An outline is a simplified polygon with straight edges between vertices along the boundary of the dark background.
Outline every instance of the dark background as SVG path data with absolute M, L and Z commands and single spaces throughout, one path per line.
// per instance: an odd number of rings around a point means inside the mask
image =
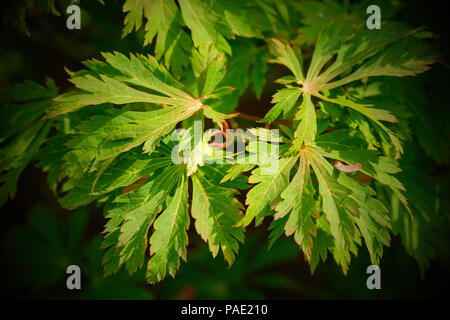
M 143 272 L 129 277 L 125 272 L 105 279 L 100 271 L 101 252 L 98 248 L 104 223 L 102 209 L 92 205 L 84 210 L 69 212 L 59 206 L 46 181 L 46 174 L 30 166 L 21 176 L 16 197 L 1 208 L 1 295 L 14 298 L 56 298 L 61 299 L 88 298 L 221 299 L 270 298 L 274 299 L 399 298 L 448 298 L 450 262 L 446 251 L 431 262 L 430 267 L 422 280 L 416 262 L 407 254 L 398 237 L 393 237 L 390 247 L 385 249 L 381 264 L 382 276 L 382 290 L 369 291 L 366 287 L 366 269 L 370 262 L 367 250 L 363 247 L 352 261 L 348 275 L 344 276 L 331 257 L 311 275 L 308 264 L 291 239 L 282 239 L 272 250 L 267 251 L 267 224 L 257 229 L 249 228 L 249 234 L 234 266 L 228 269 L 221 256 L 212 258 L 205 243 L 190 228 L 190 244 L 188 250 L 188 263 L 183 263 L 175 279 L 168 278 L 160 284 L 153 286 L 146 285 Z M 2 5 L 2 26 L 0 43 L 0 86 L 31 79 L 43 83 L 46 75 L 53 78 L 62 91 L 70 86 L 64 67 L 74 71 L 82 68 L 80 61 L 90 58 L 100 58 L 100 51 L 149 52 L 149 47 L 143 47 L 143 30 L 121 39 L 123 20 L 122 1 L 110 1 L 105 7 L 94 1 L 82 1 L 82 29 L 70 31 L 66 27 L 66 13 L 61 9 L 61 16 L 54 16 L 37 9 L 32 10 L 26 15 L 31 38 L 17 30 L 10 6 Z M 448 15 L 440 2 L 426 1 L 408 1 L 406 7 L 396 17 L 412 26 L 426 26 L 439 37 L 434 40 L 448 66 Z M 441 108 L 448 108 L 448 69 L 441 63 L 433 67 L 431 78 L 440 81 L 430 81 L 429 96 Z M 269 110 L 272 91 L 268 86 L 279 70 L 271 64 L 266 87 L 259 102 L 249 94 L 241 99 L 240 111 L 261 116 Z M 70 264 L 79 264 L 83 274 L 82 291 L 67 291 L 65 284 L 65 268 Z M 434 175 L 448 178 L 448 166 L 436 166 Z M 71 245 L 69 230 L 80 233 L 80 240 Z M 450 239 L 441 239 L 445 249 Z

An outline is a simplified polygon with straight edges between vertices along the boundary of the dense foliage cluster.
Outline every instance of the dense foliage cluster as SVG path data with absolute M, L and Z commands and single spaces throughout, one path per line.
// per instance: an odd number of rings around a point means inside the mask
M 373 264 L 379 264 L 385 246 L 389 245 L 392 234 L 400 234 L 407 251 L 417 259 L 422 270 L 426 269 L 435 239 L 446 218 L 439 205 L 439 192 L 432 187 L 424 153 L 440 164 L 448 160 L 447 150 L 439 149 L 439 137 L 434 137 L 426 110 L 429 106 L 419 81 L 411 77 L 428 70 L 439 58 L 426 40 L 433 35 L 423 29 L 414 29 L 389 19 L 395 8 L 391 6 L 383 16 L 381 30 L 366 28 L 366 4 L 347 6 L 333 1 L 211 0 L 126 0 L 123 6 L 125 15 L 123 37 L 138 29 L 145 28 L 144 46 L 148 46 L 149 54 L 109 52 L 101 54 L 102 58 L 84 61 L 85 69 L 75 72 L 67 70 L 74 90 L 60 93 L 52 80 L 48 78 L 44 86 L 30 81 L 15 85 L 3 91 L 8 100 L 2 109 L 1 124 L 0 200 L 2 204 L 14 195 L 21 172 L 31 161 L 48 173 L 48 183 L 64 208 L 74 209 L 96 201 L 103 206 L 106 219 L 103 264 L 106 275 L 116 273 L 123 265 L 131 274 L 143 266 L 148 252 L 147 282 L 155 283 L 177 272 L 181 259 L 187 260 L 188 230 L 191 222 L 214 256 L 221 252 L 228 263 L 232 264 L 245 237 L 246 227 L 254 221 L 258 227 L 265 219 L 270 221 L 270 245 L 283 234 L 294 238 L 313 271 L 330 253 L 346 274 L 351 260 L 361 246 L 367 247 Z M 250 92 L 259 98 L 264 89 L 269 64 L 280 65 L 285 75 L 278 79 L 279 89 L 273 93 L 273 108 L 252 126 L 259 130 L 280 129 L 279 168 L 271 174 L 262 173 L 265 163 L 243 164 L 229 158 L 224 164 L 208 164 L 202 160 L 176 165 L 170 158 L 175 145 L 170 136 L 175 128 L 192 129 L 195 120 L 201 121 L 203 130 L 214 128 L 221 130 L 230 123 L 236 128 L 237 108 L 242 94 Z M 418 183 L 431 185 L 426 190 L 418 189 Z M 245 195 L 245 203 L 238 200 L 238 194 Z M 47 1 L 52 9 L 56 10 L 53 1 Z

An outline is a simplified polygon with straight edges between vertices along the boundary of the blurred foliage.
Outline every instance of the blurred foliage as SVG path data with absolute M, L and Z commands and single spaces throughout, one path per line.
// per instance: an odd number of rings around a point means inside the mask
M 70 292 L 66 298 L 77 297 L 84 299 L 151 299 L 154 295 L 141 283 L 143 273 L 138 273 L 130 277 L 125 271 L 104 279 L 101 265 L 100 236 L 86 239 L 85 235 L 89 217 L 86 210 L 79 210 L 72 213 L 64 219 L 58 219 L 56 215 L 39 204 L 28 216 L 27 226 L 15 226 L 3 235 L 2 243 L 4 247 L 2 258 L 11 268 L 7 282 L 11 281 L 10 294 L 23 298 L 23 292 L 26 292 L 26 298 L 61 298 L 61 292 L 68 290 L 65 286 L 67 274 L 65 269 L 70 265 L 80 265 L 82 272 L 82 290 Z

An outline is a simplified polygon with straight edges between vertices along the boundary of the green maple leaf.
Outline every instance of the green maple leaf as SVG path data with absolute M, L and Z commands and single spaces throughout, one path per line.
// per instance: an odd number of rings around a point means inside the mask
M 59 200 L 60 204 L 64 207 L 70 209 L 85 205 L 120 188 L 124 188 L 133 184 L 141 178 L 155 171 L 171 164 L 171 160 L 165 157 L 160 157 L 161 154 L 157 152 L 151 156 L 137 152 L 128 152 L 118 157 L 117 161 L 111 164 L 97 180 L 97 172 L 88 172 L 79 178 L 74 177 L 70 178 L 75 182 L 73 188 Z
M 188 243 L 188 239 L 186 231 L 189 226 L 190 220 L 188 212 L 188 195 L 187 190 L 188 182 L 186 172 L 181 166 L 174 165 L 161 169 L 157 169 L 139 189 L 118 196 L 105 207 L 109 220 L 105 228 L 106 236 L 101 248 L 107 249 L 103 261 L 106 275 L 117 272 L 121 266 L 125 265 L 131 274 L 141 267 L 144 261 L 145 252 L 148 246 L 147 233 L 153 225 L 154 230 L 149 241 L 151 258 L 148 263 L 147 272 L 147 279 L 149 283 L 155 283 L 161 281 L 168 274 L 174 276 L 180 264 L 180 258 L 186 260 L 186 247 Z M 236 226 L 242 216 L 241 212 L 242 206 L 234 197 L 236 191 L 228 186 L 220 186 L 218 180 L 224 178 L 221 174 L 205 167 L 197 171 L 191 178 L 193 186 L 191 214 L 195 221 L 196 230 L 208 244 L 213 256 L 221 249 L 227 262 L 232 265 L 239 247 L 238 242 L 243 242 L 244 232 L 242 228 Z M 207 173 L 209 179 L 204 178 Z
M 374 162 L 378 159 L 377 152 L 363 149 L 362 139 L 356 139 L 353 144 L 341 145 L 340 140 L 343 136 L 350 137 L 349 132 L 336 130 L 323 136 L 332 135 L 331 140 L 323 139 L 322 147 L 329 151 L 313 146 L 302 148 L 300 152 L 287 158 L 281 158 L 279 170 L 273 175 L 260 175 L 261 166 L 253 171 L 249 183 L 258 183 L 248 193 L 246 202 L 249 206 L 242 223 L 247 224 L 256 216 L 257 222 L 261 222 L 265 215 L 273 216 L 274 220 L 271 224 L 270 246 L 283 232 L 287 236 L 293 235 L 296 242 L 300 246 L 311 266 L 311 270 L 315 270 L 320 255 L 325 260 L 327 249 L 332 253 L 336 261 L 346 274 L 351 258 L 351 253 L 355 254 L 363 236 L 373 263 L 378 262 L 382 254 L 384 245 L 388 245 L 390 241 L 390 220 L 385 206 L 375 198 L 376 194 L 369 186 L 365 185 L 337 170 L 324 157 L 344 159 L 350 162 L 352 158 L 360 160 L 364 167 L 363 171 L 389 186 L 393 190 L 397 190 L 396 186 L 403 187 L 401 183 L 389 174 L 398 171 L 395 166 Z M 299 164 L 294 174 L 292 170 L 299 160 Z M 325 244 L 316 244 L 317 241 L 325 241 Z M 324 236 L 318 237 L 319 230 Z M 313 185 L 313 181 L 318 185 L 318 189 Z M 322 252 L 317 256 L 316 250 Z M 317 146 L 322 142 L 317 140 Z M 311 178 L 312 173 L 316 179 Z
M 263 38 L 262 32 L 272 30 L 271 22 L 266 12 L 270 12 L 275 16 L 273 5 L 262 2 L 254 1 L 250 1 L 244 2 L 236 0 L 232 0 L 228 1 L 211 1 L 212 9 L 222 16 L 223 16 L 225 21 L 233 33 L 241 37 L 256 38 Z
M 298 149 L 304 144 L 311 144 L 315 139 L 317 131 L 317 125 L 316 114 L 315 109 L 309 94 L 305 94 L 303 100 L 303 102 L 300 108 L 295 117 L 296 120 L 300 120 L 300 123 L 297 128 L 294 135 L 295 139 L 293 143 L 293 148 Z
M 276 103 L 275 104 L 263 119 L 258 122 L 271 122 L 276 119 L 283 113 L 284 118 L 288 118 L 288 117 L 291 112 L 296 106 L 297 101 L 301 95 L 301 91 L 294 87 L 288 87 L 278 91 L 273 96 L 272 103 Z
M 248 206 L 245 216 L 240 223 L 245 226 L 249 225 L 254 218 L 256 218 L 256 223 L 260 224 L 266 213 L 266 211 L 279 197 L 284 188 L 288 185 L 290 172 L 297 159 L 295 157 L 291 158 L 281 158 L 278 165 L 278 170 L 273 174 L 262 174 L 262 167 L 253 170 L 248 182 L 256 185 L 247 193 L 246 203 Z
M 229 94 L 224 96 L 214 104 L 214 108 L 221 112 L 230 112 L 236 108 L 239 102 L 239 98 L 251 84 L 254 93 L 259 98 L 265 83 L 265 74 L 267 70 L 267 53 L 264 47 L 258 45 L 253 41 L 249 39 L 238 38 L 230 43 L 233 52 L 232 56 L 228 58 L 226 66 L 227 72 L 220 86 L 230 86 L 237 89 Z
M 280 201 L 276 207 L 276 212 L 274 218 L 274 223 L 281 222 L 279 226 L 284 232 L 288 236 L 294 235 L 295 242 L 301 247 L 304 254 L 309 262 L 312 257 L 313 239 L 316 235 L 317 229 L 313 217 L 316 212 L 314 194 L 314 189 L 310 177 L 310 166 L 306 157 L 301 157 L 298 171 L 297 171 L 289 184 L 281 194 L 282 201 Z M 288 217 L 283 220 L 283 217 Z
M 167 207 L 155 221 L 154 226 L 155 230 L 150 239 L 150 253 L 152 256 L 148 264 L 147 278 L 148 282 L 153 283 L 158 282 L 165 278 L 166 272 L 174 277 L 179 265 L 179 260 L 181 256 L 186 262 L 186 247 L 188 243 L 188 237 L 186 231 L 189 227 L 188 198 L 188 185 L 185 177 L 183 175 L 180 180 L 174 195 Z
M 195 226 L 202 239 L 208 242 L 210 250 L 215 257 L 220 247 L 226 261 L 231 265 L 234 260 L 239 248 L 239 242 L 243 242 L 244 238 L 244 233 L 241 227 L 236 226 L 242 217 L 242 206 L 238 200 L 234 198 L 236 190 L 211 183 L 209 180 L 214 178 L 210 175 L 214 174 L 211 170 L 205 171 L 200 170 L 196 174 L 192 176 L 193 190 L 193 195 L 191 211 L 192 215 L 195 220 Z M 216 180 L 220 180 L 224 177 L 216 174 Z M 208 178 L 206 178 L 206 172 L 208 172 Z
M 417 180 L 433 185 L 420 171 L 423 165 L 402 159 L 400 163 L 406 170 L 401 172 L 398 159 L 403 150 L 402 141 L 414 140 L 414 132 L 425 150 L 444 163 L 446 152 L 426 142 L 443 139 L 418 128 L 421 123 L 433 123 L 420 107 L 426 104 L 421 96 L 404 97 L 388 86 L 396 83 L 388 77 L 413 76 L 426 71 L 438 58 L 423 40 L 430 35 L 420 29 L 412 29 L 385 20 L 382 30 L 369 30 L 362 25 L 365 5 L 341 5 L 334 1 L 289 3 L 267 0 L 238 1 L 166 0 L 126 0 L 122 8 L 125 13 L 123 37 L 145 25 L 144 46 L 154 42 L 154 55 L 103 53 L 103 61 L 93 59 L 84 62 L 85 70 L 68 72 L 76 90 L 59 95 L 53 82 L 48 79 L 46 88 L 30 82 L 8 89 L 14 103 L 2 110 L 0 178 L 0 204 L 13 196 L 20 173 L 33 159 L 49 173 L 48 180 L 55 194 L 61 193 L 60 204 L 66 208 L 73 209 L 93 202 L 105 203 L 106 233 L 102 246 L 106 251 L 103 261 L 106 276 L 125 266 L 131 274 L 143 266 L 148 252 L 147 281 L 155 284 L 169 275 L 174 276 L 183 260 L 187 260 L 188 231 L 191 214 L 197 232 L 207 244 L 214 258 L 221 251 L 228 264 L 232 264 L 244 239 L 244 228 L 254 220 L 257 226 L 268 216 L 272 217 L 270 245 L 283 234 L 293 237 L 314 271 L 320 260 L 326 260 L 329 251 L 346 274 L 351 258 L 364 240 L 373 264 L 379 264 L 385 246 L 389 245 L 391 232 L 400 234 L 407 251 L 418 260 L 422 273 L 429 263 L 434 232 L 441 230 L 434 222 L 447 225 L 440 215 L 436 192 L 423 193 L 417 187 Z M 183 139 L 193 132 L 193 120 L 201 120 L 201 133 L 211 123 L 223 131 L 225 119 L 233 118 L 240 97 L 251 86 L 258 99 L 264 86 L 267 61 L 283 65 L 292 73 L 277 80 L 284 87 L 273 95 L 274 106 L 260 122 L 274 122 L 280 117 L 293 120 L 294 127 L 279 126 L 286 135 L 275 146 L 260 137 L 268 135 L 269 129 L 255 128 L 248 130 L 257 137 L 247 145 L 244 164 L 231 160 L 232 152 L 212 147 L 203 139 L 186 143 Z M 176 145 L 169 134 L 181 126 L 186 129 L 179 145 L 185 161 L 177 166 L 170 158 Z M 245 209 L 236 197 L 239 189 L 248 189 L 246 172 L 251 171 Z M 312 56 L 308 61 L 298 45 L 315 44 Z M 279 161 L 277 170 L 266 173 L 267 161 Z M 301 27 L 293 20 L 298 10 L 303 14 Z M 210 165 L 207 160 L 225 160 L 225 165 Z M 54 0 L 46 2 L 46 8 L 55 13 Z M 51 127 L 58 133 L 47 140 Z M 260 43 L 269 38 L 269 46 Z M 386 18 L 394 11 L 388 8 Z
M 190 117 L 200 109 L 203 105 L 200 98 L 192 96 L 185 87 L 172 78 L 165 68 L 156 62 L 155 58 L 151 56 L 133 56 L 127 57 L 119 53 L 104 53 L 106 62 L 92 60 L 85 63 L 88 69 L 72 74 L 72 81 L 78 88 L 82 90 L 61 95 L 55 99 L 57 104 L 48 112 L 51 117 L 80 110 L 88 105 L 103 105 L 109 103 L 120 105 L 142 103 L 163 105 L 160 109 L 145 111 L 126 111 L 113 108 L 107 111 L 105 115 L 96 115 L 78 126 L 79 135 L 69 142 L 69 146 L 73 149 L 65 157 L 69 163 L 73 163 L 80 168 L 80 172 L 85 172 L 89 167 L 91 171 L 98 171 L 98 178 L 114 160 L 121 154 L 142 145 L 143 152 L 152 152 L 160 139 L 172 131 L 178 123 Z M 207 71 L 213 66 L 209 65 L 206 71 L 206 80 L 202 99 L 206 99 L 209 94 L 214 94 L 215 88 L 219 81 L 215 72 Z M 148 93 L 149 89 L 156 93 Z M 212 62 L 218 61 L 219 57 Z
M 132 273 L 142 266 L 147 246 L 147 234 L 157 215 L 161 211 L 161 206 L 172 191 L 180 178 L 181 172 L 176 166 L 171 166 L 161 171 L 155 172 L 149 180 L 137 190 L 120 195 L 113 200 L 110 206 L 105 208 L 109 220 L 105 227 L 105 232 L 109 233 L 104 242 L 103 248 L 109 248 L 110 256 L 107 253 L 104 258 L 105 270 L 107 274 L 116 272 L 121 265 L 125 264 L 129 272 Z M 107 241 L 112 237 L 114 241 Z
M 188 240 L 186 231 L 190 224 L 189 211 L 194 220 L 197 232 L 208 244 L 214 258 L 221 249 L 225 259 L 231 266 L 239 249 L 239 243 L 244 241 L 244 229 L 236 225 L 242 219 L 242 206 L 235 197 L 236 186 L 246 188 L 245 182 L 238 179 L 221 183 L 229 165 L 219 169 L 208 166 L 200 166 L 188 176 L 188 164 L 174 165 L 170 158 L 175 142 L 167 145 L 163 142 L 158 151 L 148 155 L 136 154 L 131 157 L 124 155 L 114 164 L 107 169 L 97 182 L 96 187 L 97 192 L 91 194 L 91 198 L 80 197 L 87 192 L 80 184 L 60 201 L 64 204 L 69 204 L 74 207 L 87 203 L 104 194 L 110 195 L 105 208 L 106 218 L 109 219 L 105 227 L 106 236 L 101 248 L 106 250 L 103 261 L 106 276 L 115 273 L 124 265 L 131 274 L 143 265 L 147 248 L 149 247 L 151 256 L 147 268 L 147 282 L 154 283 L 161 281 L 168 274 L 174 276 L 180 264 L 180 259 L 186 260 L 186 248 Z M 144 174 L 148 176 L 143 183 L 132 184 L 133 188 L 122 188 L 122 195 L 117 188 L 134 181 Z M 95 176 L 88 174 L 85 178 L 85 187 L 90 187 Z M 188 181 L 192 182 L 192 201 L 189 209 L 188 192 Z M 149 242 L 146 234 L 152 229 Z M 128 170 L 123 170 L 126 165 Z
M 124 27 L 122 35 L 122 38 L 129 34 L 134 30 L 138 31 L 143 24 L 144 17 L 148 18 L 150 13 L 150 6 L 151 2 L 147 0 L 126 0 L 123 6 L 123 10 L 126 14 L 124 21 Z
M 145 28 L 146 32 L 144 45 L 151 43 L 156 36 L 155 54 L 157 59 L 164 57 L 164 61 L 166 66 L 171 68 L 176 75 L 180 75 L 183 67 L 187 67 L 189 60 L 188 53 L 191 51 L 192 43 L 191 39 L 183 29 L 184 23 L 181 14 L 176 5 L 173 1 L 161 0 L 156 1 L 151 1 L 149 7 L 148 21 Z

